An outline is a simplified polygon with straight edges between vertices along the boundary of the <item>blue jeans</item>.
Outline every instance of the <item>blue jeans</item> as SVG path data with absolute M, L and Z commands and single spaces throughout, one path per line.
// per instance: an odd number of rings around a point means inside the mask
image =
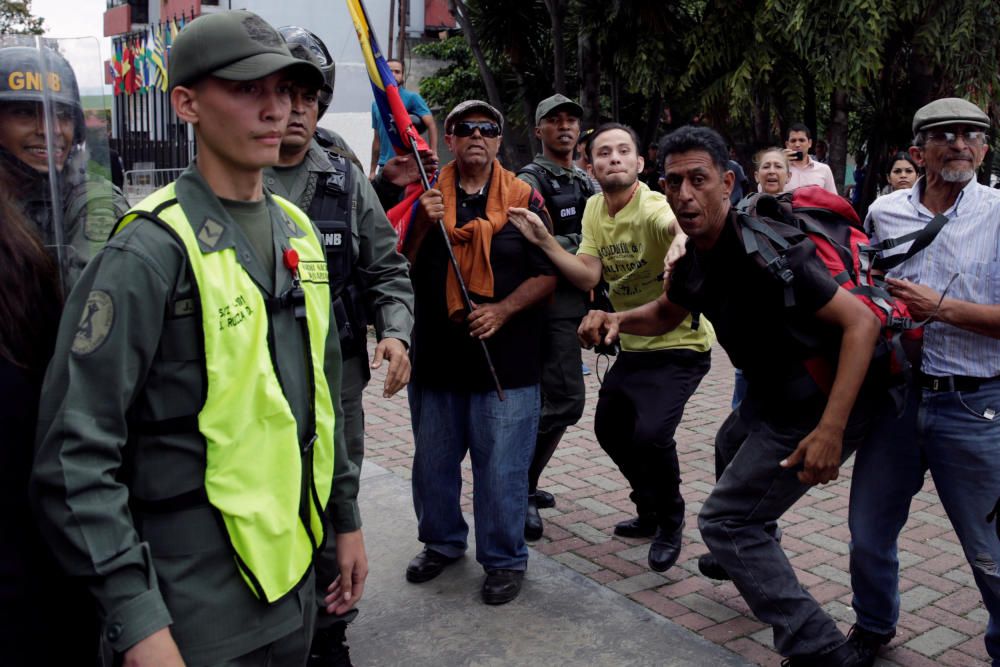
M 476 526 L 476 558 L 485 569 L 525 570 L 529 553 L 523 535 L 528 493 L 528 470 L 534 450 L 540 409 L 540 391 L 538 385 L 504 390 L 506 400 L 500 402 L 494 392 L 465 393 L 437 390 L 411 382 L 408 392 L 415 446 L 412 486 L 414 505 L 418 521 L 418 538 L 429 548 L 452 558 L 463 554 L 467 548 L 468 526 L 463 517 L 460 505 L 462 481 L 461 464 L 467 452 L 471 455 L 474 489 L 473 507 Z
M 973 392 L 939 392 L 911 389 L 902 416 L 891 415 L 882 421 L 868 443 L 857 453 L 850 499 L 851 569 L 854 608 L 861 628 L 884 634 L 894 629 L 899 615 L 897 538 L 907 519 L 912 496 L 921 489 L 927 470 L 931 472 L 940 500 L 958 536 L 990 617 L 984 643 L 995 667 L 1000 665 L 1000 579 L 997 564 L 1000 560 L 1000 544 L 993 526 L 985 520 L 1000 495 L 1000 380 L 992 380 Z

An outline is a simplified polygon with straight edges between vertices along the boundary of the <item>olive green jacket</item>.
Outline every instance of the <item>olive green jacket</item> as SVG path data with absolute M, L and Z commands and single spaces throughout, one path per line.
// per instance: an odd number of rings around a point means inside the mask
M 351 220 L 353 271 L 364 296 L 366 305 L 375 315 L 374 325 L 379 339 L 387 337 L 396 338 L 409 345 L 413 319 L 414 298 L 406 258 L 396 251 L 397 235 L 388 220 L 376 194 L 363 171 L 352 163 L 354 186 Z M 315 196 L 319 175 L 333 171 L 323 148 L 314 140 L 300 167 L 302 171 L 295 179 L 293 187 L 288 191 L 270 168 L 264 169 L 264 184 L 270 191 L 288 199 L 307 212 Z M 338 135 L 330 133 L 335 146 L 343 144 Z
M 138 219 L 114 236 L 84 271 L 68 299 L 42 395 L 31 495 L 43 533 L 68 574 L 85 579 L 98 603 L 105 643 L 119 653 L 168 624 L 189 666 L 222 662 L 267 644 L 301 626 L 305 607 L 315 605 L 312 575 L 296 592 L 270 606 L 257 600 L 239 574 L 222 524 L 214 510 L 204 505 L 180 511 L 156 512 L 144 505 L 202 489 L 205 475 L 205 441 L 197 430 L 163 428 L 165 424 L 199 413 L 205 396 L 202 320 L 184 246 L 153 221 Z M 266 275 L 246 239 L 193 165 L 176 181 L 176 196 L 205 253 L 234 247 L 238 260 L 267 297 L 280 294 L 291 285 L 291 277 L 280 261 L 281 249 L 298 227 L 268 198 L 277 261 L 275 275 Z M 329 515 L 336 533 L 350 532 L 361 527 L 357 505 L 358 471 L 344 452 L 340 403 L 340 345 L 332 312 L 324 367 L 337 414 L 336 459 Z M 289 308 L 272 313 L 272 358 L 284 391 L 304 437 L 310 398 L 303 331 Z

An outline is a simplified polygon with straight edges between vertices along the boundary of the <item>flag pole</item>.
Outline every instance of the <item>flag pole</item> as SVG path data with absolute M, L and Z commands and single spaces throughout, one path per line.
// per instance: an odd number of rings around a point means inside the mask
M 449 258 L 450 263 L 457 279 L 462 295 L 465 306 L 470 313 L 473 311 L 473 305 L 451 244 L 451 240 L 445 227 L 443 219 L 438 219 L 437 224 L 442 234 Z M 479 340 L 499 401 L 505 401 L 505 395 L 494 366 L 491 355 L 484 339 L 480 338 Z M 425 192 L 430 189 L 430 183 L 419 154 L 416 139 L 412 134 L 407 134 L 412 152 L 419 171 L 422 186 Z

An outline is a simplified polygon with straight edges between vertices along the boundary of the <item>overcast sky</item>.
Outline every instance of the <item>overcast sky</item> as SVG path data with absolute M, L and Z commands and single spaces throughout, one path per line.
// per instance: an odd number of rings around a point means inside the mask
M 110 40 L 103 37 L 103 14 L 106 8 L 106 0 L 32 0 L 31 10 L 34 15 L 44 18 L 45 36 L 60 38 L 88 38 L 68 41 L 64 43 L 63 53 L 71 60 L 76 71 L 81 89 L 88 90 L 103 84 L 103 61 L 109 57 L 110 47 Z

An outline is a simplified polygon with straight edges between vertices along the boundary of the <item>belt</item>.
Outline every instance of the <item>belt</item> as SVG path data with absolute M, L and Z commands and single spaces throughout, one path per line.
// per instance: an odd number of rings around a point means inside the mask
M 970 392 L 978 390 L 982 384 L 993 380 L 1000 379 L 1000 376 L 987 378 L 966 376 L 933 376 L 918 372 L 917 377 L 918 384 L 924 389 L 937 392 Z

